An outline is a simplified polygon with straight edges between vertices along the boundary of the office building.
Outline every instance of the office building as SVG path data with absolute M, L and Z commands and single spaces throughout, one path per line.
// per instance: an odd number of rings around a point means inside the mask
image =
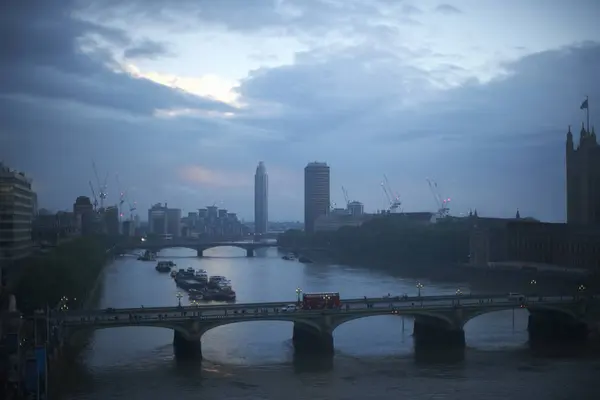
M 167 234 L 167 207 L 162 205 L 161 203 L 157 203 L 151 207 L 148 211 L 148 220 L 149 224 L 148 228 L 148 232 L 154 234 Z
M 312 162 L 305 167 L 304 174 L 304 213 L 305 231 L 312 234 L 315 230 L 314 228 L 315 220 L 320 216 L 328 214 L 330 207 L 330 168 L 326 163 L 320 162 Z
M 173 236 L 173 237 L 177 237 L 181 236 L 181 223 L 182 213 L 181 209 L 167 208 L 166 212 L 167 218 L 167 233 Z
M 597 142 L 596 135 L 593 128 L 588 132 L 582 124 L 579 139 L 579 144 L 575 146 L 570 126 L 567 134 L 566 151 L 567 222 L 571 224 L 588 225 L 600 225 L 600 147 Z
M 352 201 L 347 204 L 347 208 L 350 215 L 356 216 L 360 216 L 364 214 L 364 207 L 363 203 L 356 201 Z
M 119 210 L 117 206 L 108 206 L 104 211 L 103 215 L 104 225 L 106 229 L 106 233 L 110 236 L 116 236 L 120 235 L 120 227 L 121 229 L 120 223 Z
M 254 216 L 254 227 L 255 233 L 260 234 L 267 233 L 268 229 L 268 176 L 264 162 L 260 161 L 256 169 L 255 178 Z
M 8 262 L 26 257 L 32 252 L 32 224 L 34 208 L 34 195 L 31 185 L 31 180 L 26 177 L 22 172 L 15 171 L 0 163 L 0 262 Z
M 85 196 L 78 196 L 73 206 L 73 212 L 75 216 L 78 226 L 81 235 L 90 235 L 96 233 L 100 227 L 97 218 L 93 205 L 89 197 Z

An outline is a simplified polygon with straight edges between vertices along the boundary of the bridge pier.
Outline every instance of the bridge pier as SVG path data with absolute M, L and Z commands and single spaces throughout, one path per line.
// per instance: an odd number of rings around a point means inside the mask
M 198 248 L 197 251 L 197 257 L 203 257 L 203 253 L 204 249 L 200 248 Z
M 254 257 L 254 250 L 252 249 L 248 249 L 250 248 L 246 249 L 247 257 Z
M 303 323 L 295 322 L 293 329 L 293 342 L 295 351 L 301 354 L 308 354 L 331 355 L 334 353 L 334 345 L 332 333 L 320 331 L 311 326 Z
M 201 339 L 195 339 L 191 340 L 187 338 L 181 333 L 177 331 L 174 331 L 173 347 L 175 356 L 179 358 L 202 358 Z
M 451 327 L 446 325 L 442 322 L 435 322 L 429 319 L 425 320 L 421 318 L 417 317 L 414 322 L 413 334 L 415 346 L 424 347 L 458 348 L 464 348 L 466 343 L 464 330 Z
M 529 315 L 528 321 L 528 331 L 530 341 L 579 342 L 586 341 L 589 331 L 586 323 L 574 320 L 570 320 L 566 318 L 560 318 L 549 313 L 537 313 Z

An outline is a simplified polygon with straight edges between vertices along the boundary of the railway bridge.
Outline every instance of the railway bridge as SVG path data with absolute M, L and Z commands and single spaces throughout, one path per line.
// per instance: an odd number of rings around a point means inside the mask
M 378 315 L 409 316 L 414 318 L 413 333 L 416 345 L 460 347 L 465 345 L 464 325 L 470 320 L 480 315 L 496 311 L 523 308 L 530 312 L 528 329 L 531 339 L 583 340 L 587 336 L 589 320 L 600 316 L 600 296 L 531 296 L 513 300 L 505 295 L 495 295 L 428 296 L 348 299 L 343 300 L 339 309 L 311 310 L 290 310 L 285 307 L 295 302 L 281 302 L 145 308 L 63 311 L 53 312 L 42 318 L 49 318 L 48 325 L 63 332 L 67 337 L 81 331 L 133 326 L 146 326 L 172 329 L 174 333 L 174 349 L 177 356 L 202 356 L 201 343 L 203 335 L 210 330 L 220 326 L 251 321 L 288 321 L 293 323 L 293 342 L 296 350 L 301 353 L 331 354 L 334 349 L 333 333 L 336 328 L 349 321 Z

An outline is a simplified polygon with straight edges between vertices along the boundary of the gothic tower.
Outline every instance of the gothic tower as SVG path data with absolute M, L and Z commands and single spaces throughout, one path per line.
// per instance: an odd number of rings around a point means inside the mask
M 570 125 L 566 140 L 566 167 L 567 221 L 569 223 L 588 225 L 600 225 L 600 147 L 597 142 L 594 128 L 588 132 L 582 124 L 577 146 L 575 145 Z

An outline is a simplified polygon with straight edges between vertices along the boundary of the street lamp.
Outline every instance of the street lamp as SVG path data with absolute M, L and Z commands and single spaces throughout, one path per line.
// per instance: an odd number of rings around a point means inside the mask
M 462 295 L 462 292 L 460 288 L 456 290 L 456 295 L 458 296 Z
M 182 292 L 177 292 L 176 296 L 178 300 L 178 307 L 181 307 L 182 306 L 181 302 L 181 298 L 184 296 L 180 293 Z
M 537 285 L 537 281 L 534 279 L 533 278 L 530 282 L 530 286 L 531 285 L 533 289 L 532 290 L 532 294 L 535 295 L 535 285 Z
M 424 285 L 419 282 L 417 282 L 416 287 L 418 291 L 418 297 L 421 297 L 421 289 L 425 288 L 424 287 Z
M 295 291 L 297 295 L 297 303 L 300 304 L 301 300 L 301 296 L 302 290 L 301 288 L 297 287 Z
M 579 292 L 584 292 L 586 288 L 582 283 L 580 286 L 579 284 L 578 291 Z

